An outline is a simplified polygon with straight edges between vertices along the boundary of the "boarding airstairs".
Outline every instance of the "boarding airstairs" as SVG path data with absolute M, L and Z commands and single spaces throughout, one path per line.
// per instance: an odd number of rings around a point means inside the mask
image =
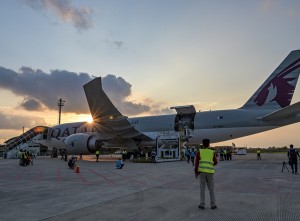
M 19 145 L 25 143 L 29 141 L 33 138 L 39 134 L 43 134 L 42 138 L 47 135 L 48 127 L 42 126 L 37 126 L 27 131 L 23 134 L 17 137 L 15 137 L 7 141 L 5 145 L 5 148 L 7 152 L 7 158 L 16 158 L 19 152 Z
M 42 126 L 37 126 L 27 131 L 23 134 L 17 137 L 11 139 L 7 141 L 5 146 L 6 148 L 6 150 L 11 150 L 18 146 L 19 145 L 26 142 L 30 140 L 34 137 L 39 134 L 47 134 L 48 127 Z

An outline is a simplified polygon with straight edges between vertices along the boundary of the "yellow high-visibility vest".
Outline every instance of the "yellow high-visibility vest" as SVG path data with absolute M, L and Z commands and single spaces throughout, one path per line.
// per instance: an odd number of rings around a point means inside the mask
M 99 155 L 100 153 L 100 151 L 98 149 L 96 152 L 96 155 Z
M 198 169 L 199 172 L 209 173 L 213 174 L 214 172 L 214 164 L 213 160 L 214 154 L 213 150 L 207 149 L 200 149 L 200 157 Z
M 257 153 L 260 153 L 260 150 L 257 150 Z

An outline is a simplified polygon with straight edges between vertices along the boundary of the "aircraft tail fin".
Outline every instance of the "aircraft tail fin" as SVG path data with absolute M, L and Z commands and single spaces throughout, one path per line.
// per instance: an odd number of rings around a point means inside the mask
M 289 106 L 291 102 L 298 79 L 300 71 L 300 50 L 293 50 L 289 54 L 275 70 L 259 88 L 241 108 L 245 109 L 252 108 L 277 109 L 280 109 Z

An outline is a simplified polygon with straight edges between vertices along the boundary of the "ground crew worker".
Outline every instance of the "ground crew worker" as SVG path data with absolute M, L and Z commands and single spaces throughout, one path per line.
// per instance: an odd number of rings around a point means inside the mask
M 124 164 L 121 158 L 119 158 L 116 162 L 116 168 L 118 169 L 122 169 L 124 165 Z
M 28 150 L 27 152 L 26 150 L 26 155 L 25 153 L 26 157 L 26 165 L 31 165 L 29 164 L 33 165 L 31 155 Z
M 188 164 L 190 160 L 190 151 L 188 147 L 186 147 L 185 154 L 187 161 Z
M 227 158 L 228 160 L 232 160 L 232 152 L 231 148 L 228 148 L 227 153 Z
M 27 166 L 27 159 L 26 150 L 24 150 L 22 154 L 22 164 L 23 166 Z
M 123 161 L 125 161 L 127 156 L 127 152 L 128 151 L 124 150 L 122 152 L 122 157 Z
M 220 161 L 223 161 L 224 159 L 224 152 L 223 148 L 221 148 L 220 153 Z
M 64 151 L 64 156 L 66 162 L 68 159 L 68 154 L 67 150 Z
M 298 152 L 293 146 L 293 143 L 292 145 L 291 143 L 290 148 L 287 154 L 287 155 L 289 159 L 289 163 L 291 167 L 293 175 L 294 174 L 298 174 L 297 170 L 298 160 L 298 156 L 300 159 L 300 156 Z
M 194 165 L 195 158 L 196 154 L 196 150 L 195 152 L 194 148 L 192 148 L 190 153 L 192 165 L 193 167 Z
M 152 163 L 156 163 L 156 152 L 154 148 L 151 153 L 151 161 Z
M 223 154 L 224 158 L 224 160 L 228 160 L 227 155 L 227 151 L 225 147 Z
M 96 155 L 96 162 L 98 162 L 99 158 L 100 152 L 98 149 L 95 153 Z
M 214 173 L 214 167 L 217 163 L 217 159 L 215 155 L 213 150 L 209 149 L 210 140 L 208 139 L 203 139 L 203 141 L 202 141 L 204 149 L 200 149 L 200 150 L 196 155 L 195 166 L 194 168 L 195 176 L 198 180 L 198 175 L 200 178 L 199 177 L 200 189 L 200 204 L 197 208 L 204 209 L 205 209 L 205 187 L 207 183 L 207 185 L 209 190 L 211 203 L 210 201 L 211 210 L 212 209 L 217 209 L 216 202 L 214 191 L 214 181 L 213 177 Z
M 59 150 L 61 155 L 61 160 L 64 160 L 64 150 L 61 149 Z
M 19 154 L 19 156 L 18 156 L 20 160 L 19 161 L 19 165 L 22 166 L 23 165 L 22 162 L 23 162 L 22 159 L 23 151 L 24 150 L 20 149 Z
M 261 156 L 260 155 L 261 151 L 259 147 L 257 150 L 257 160 L 261 160 Z

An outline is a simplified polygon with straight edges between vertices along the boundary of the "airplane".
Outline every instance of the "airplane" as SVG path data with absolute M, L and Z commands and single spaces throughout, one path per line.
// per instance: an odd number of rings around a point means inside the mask
M 123 147 L 129 150 L 141 149 L 154 148 L 159 144 L 175 137 L 180 137 L 187 145 L 192 144 L 200 144 L 204 138 L 208 138 L 214 143 L 238 138 L 270 130 L 284 126 L 296 123 L 300 121 L 300 102 L 291 104 L 292 99 L 298 79 L 300 71 L 300 50 L 295 50 L 290 52 L 284 60 L 249 99 L 243 106 L 237 109 L 196 112 L 193 105 L 173 107 L 170 109 L 175 109 L 177 113 L 165 115 L 138 117 L 133 117 L 129 118 L 121 114 L 108 97 L 102 88 L 100 76 L 94 79 L 83 86 L 93 120 L 93 123 L 81 122 L 61 124 L 48 129 L 47 139 L 40 141 L 44 146 L 66 149 L 71 154 L 86 154 L 93 153 L 97 150 L 104 147 Z

